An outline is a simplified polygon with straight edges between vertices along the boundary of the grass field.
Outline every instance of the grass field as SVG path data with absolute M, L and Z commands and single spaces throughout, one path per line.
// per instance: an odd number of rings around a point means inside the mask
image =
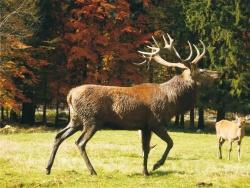
M 142 168 L 141 147 L 137 132 L 121 131 L 101 131 L 97 133 L 87 146 L 87 151 L 91 161 L 99 176 L 90 176 L 77 148 L 74 143 L 80 133 L 77 133 L 64 142 L 60 148 L 53 167 L 51 176 L 45 175 L 45 167 L 50 154 L 53 141 L 56 131 L 41 131 L 37 133 L 29 133 L 25 131 L 20 133 L 10 134 L 0 134 L 0 187 L 89 187 L 99 187 L 114 188 L 119 187 L 129 188 L 150 187 L 155 188 L 172 187 L 176 188 L 181 187 L 244 187 L 242 188 L 250 187 L 250 137 L 244 137 L 242 145 L 242 159 L 239 163 L 237 159 L 236 144 L 233 148 L 231 161 L 226 160 L 227 148 L 227 142 L 223 148 L 224 159 L 219 161 L 216 157 L 217 148 L 216 141 L 216 136 L 213 134 L 198 134 L 192 133 L 170 132 L 174 142 L 174 146 L 165 164 L 159 169 L 155 171 L 148 178 L 141 175 Z M 165 143 L 153 135 L 152 143 L 157 145 L 151 152 L 149 158 L 149 169 L 152 169 L 153 164 L 159 159 L 165 147 Z

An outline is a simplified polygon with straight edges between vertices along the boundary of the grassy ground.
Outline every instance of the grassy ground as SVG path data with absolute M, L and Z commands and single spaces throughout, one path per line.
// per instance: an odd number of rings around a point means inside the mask
M 216 136 L 212 134 L 198 134 L 175 132 L 170 132 L 175 144 L 164 166 L 153 172 L 151 176 L 145 177 L 141 175 L 142 166 L 141 149 L 137 132 L 119 131 L 101 131 L 97 133 L 87 146 L 87 152 L 99 176 L 90 176 L 74 142 L 78 138 L 79 132 L 64 142 L 60 148 L 53 167 L 51 176 L 45 175 L 45 168 L 56 132 L 29 132 L 25 132 L 10 134 L 0 134 L 0 187 L 89 187 L 104 187 L 108 188 L 115 187 L 137 188 L 141 187 L 145 188 L 150 187 L 219 187 L 250 187 L 250 137 L 244 137 L 242 145 L 242 158 L 241 162 L 237 162 L 236 147 L 234 144 L 231 161 L 226 160 L 227 148 L 227 143 L 223 148 L 224 159 L 220 160 L 216 159 Z M 149 170 L 153 165 L 160 157 L 165 147 L 165 143 L 153 135 L 152 143 L 157 145 L 151 152 L 149 159 Z

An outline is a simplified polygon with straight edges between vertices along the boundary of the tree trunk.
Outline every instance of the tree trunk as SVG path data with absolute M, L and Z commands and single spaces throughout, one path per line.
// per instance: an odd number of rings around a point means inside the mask
M 22 124 L 26 124 L 33 125 L 35 121 L 35 109 L 36 107 L 33 101 L 34 95 L 32 88 L 26 88 L 26 90 L 24 92 L 25 96 L 30 99 L 30 102 L 24 102 L 22 105 L 22 113 L 21 122 Z
M 59 127 L 58 123 L 59 123 L 58 119 L 59 121 L 59 102 L 57 99 L 56 104 L 56 108 L 55 121 L 55 127 Z
M 4 109 L 5 108 L 1 107 L 1 121 L 4 121 L 5 117 L 4 116 Z
M 175 124 L 174 122 L 175 127 L 179 127 L 179 120 L 180 118 L 178 113 L 175 117 Z
M 47 114 L 46 116 L 47 112 L 46 114 L 47 110 L 47 107 L 46 100 L 43 106 L 43 110 L 42 123 L 46 125 L 47 123 Z
M 43 106 L 43 110 L 42 123 L 46 125 L 47 123 L 47 112 L 46 114 L 47 110 L 47 78 L 45 74 L 44 76 L 44 81 L 43 96 L 44 103 Z
M 184 129 L 185 128 L 184 115 L 185 114 L 181 114 L 180 123 L 180 128 Z
M 225 113 L 224 109 L 220 108 L 222 109 L 218 109 L 217 113 L 216 122 L 221 121 L 219 120 L 225 119 Z
M 199 129 L 203 130 L 205 126 L 204 125 L 204 111 L 203 107 L 199 107 L 198 112 L 199 117 L 198 120 L 198 129 Z
M 9 120 L 9 109 L 7 107 L 6 112 L 6 119 Z
M 192 131 L 195 127 L 194 116 L 194 115 L 194 108 L 190 110 L 190 120 L 189 127 Z
M 57 89 L 56 104 L 56 108 L 55 123 L 55 127 L 59 127 L 58 123 L 59 123 L 58 119 L 59 121 L 59 83 L 57 83 Z
M 70 120 L 70 108 L 68 108 L 68 123 Z
M 18 120 L 18 116 L 16 112 L 12 110 L 10 112 L 10 121 L 15 122 L 19 121 Z
M 35 121 L 35 105 L 32 103 L 23 103 L 22 108 L 22 115 L 21 122 L 22 124 L 26 124 L 33 125 Z
M 4 109 L 1 105 L 1 115 L 0 124 L 0 128 L 4 127 L 4 122 L 3 124 L 4 118 Z

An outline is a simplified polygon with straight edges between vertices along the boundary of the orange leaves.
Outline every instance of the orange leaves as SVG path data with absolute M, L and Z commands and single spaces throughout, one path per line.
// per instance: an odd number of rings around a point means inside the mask
M 19 107 L 18 102 L 21 100 L 25 99 L 25 98 L 22 93 L 16 86 L 12 79 L 12 77 L 19 77 L 23 76 L 23 73 L 17 69 L 16 64 L 12 61 L 8 61 L 6 62 L 2 62 L 0 66 L 0 105 L 5 107 L 10 108 L 19 109 Z
M 73 47 L 72 47 L 69 53 L 68 63 L 68 67 L 71 67 L 73 62 L 77 60 L 82 60 L 87 59 L 91 61 L 92 62 L 96 63 L 97 61 L 97 56 L 91 49 L 87 48 L 83 48 L 75 46 Z
M 111 84 L 120 85 L 128 82 L 125 80 L 131 80 L 131 82 L 140 80 L 140 76 L 137 72 L 137 67 L 130 64 L 137 61 L 140 56 L 138 55 L 136 51 L 140 45 L 150 38 L 151 34 L 144 36 L 148 20 L 145 14 L 139 13 L 137 17 L 131 20 L 131 5 L 129 1 L 119 0 L 112 1 L 106 0 L 76 0 L 73 2 L 77 5 L 70 11 L 68 16 L 64 17 L 65 24 L 64 43 L 61 45 L 65 51 L 67 60 L 67 67 L 74 70 L 85 65 L 86 69 L 85 79 L 84 83 L 90 83 Z M 150 4 L 150 0 L 144 0 L 143 2 L 146 7 Z M 129 74 L 130 78 L 126 79 L 124 75 Z
M 31 48 L 31 46 L 27 45 L 17 38 L 13 37 L 10 37 L 8 42 L 9 42 L 12 49 L 24 49 Z
M 124 27 L 121 31 L 122 32 L 128 33 L 132 33 L 137 34 L 138 33 L 138 29 L 129 25 L 129 26 Z
M 122 11 L 120 12 L 116 15 L 115 19 L 118 20 L 122 21 L 128 18 L 129 16 L 130 15 L 126 12 Z
M 66 22 L 65 25 L 66 28 L 74 31 L 74 30 L 86 28 L 86 25 L 82 22 L 78 20 L 70 20 Z
M 32 57 L 27 54 L 24 55 L 27 55 L 22 58 L 26 61 L 26 65 L 32 68 L 36 68 L 35 67 L 39 68 L 45 66 L 49 65 L 48 64 L 48 61 L 43 59 L 36 59 Z
M 109 39 L 108 35 L 98 35 L 96 39 L 96 43 L 99 45 L 106 47 L 109 43 Z
M 33 85 L 37 82 L 37 77 L 33 71 L 33 70 L 43 66 L 47 66 L 47 60 L 40 60 L 32 58 L 29 52 L 35 49 L 23 43 L 21 39 L 14 35 L 4 34 L 1 37 L 3 44 L 0 50 L 1 51 L 0 56 L 3 60 L 0 64 L 0 105 L 7 108 L 15 110 L 19 110 L 21 103 L 29 100 L 23 95 L 22 88 L 22 84 Z
M 114 58 L 112 55 L 104 55 L 102 59 L 103 65 L 103 70 L 105 70 L 109 71 L 110 70 L 112 66 L 111 67 L 111 63 Z

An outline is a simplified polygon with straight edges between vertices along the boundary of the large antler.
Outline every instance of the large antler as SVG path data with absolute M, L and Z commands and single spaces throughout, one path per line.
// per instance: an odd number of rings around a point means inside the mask
M 189 56 L 185 59 L 182 59 L 180 55 L 173 45 L 173 41 L 175 41 L 169 36 L 171 35 L 167 34 L 169 41 L 168 43 L 164 35 L 162 36 L 164 41 L 164 47 L 162 48 L 165 48 L 171 51 L 173 50 L 175 54 L 180 61 L 180 62 L 175 63 L 171 62 L 169 62 L 160 57 L 159 52 L 160 52 L 160 48 L 158 43 L 152 35 L 153 42 L 154 40 L 154 45 L 150 46 L 145 46 L 151 50 L 151 52 L 139 51 L 138 52 L 142 54 L 144 58 L 147 58 L 141 63 L 136 64 L 139 65 L 146 63 L 149 63 L 152 59 L 156 62 L 165 66 L 172 67 L 176 67 L 185 69 L 189 69 L 189 66 L 186 66 L 186 62 L 190 61 L 191 58 L 193 54 L 192 46 L 188 40 L 188 43 L 190 51 L 190 52 Z M 191 64 L 197 64 L 198 61 L 204 56 L 205 52 L 205 47 L 204 43 L 200 40 L 201 43 L 203 47 L 203 50 L 201 54 L 200 53 L 200 52 L 196 45 L 193 45 L 195 49 L 197 54 L 195 58 L 192 60 Z
M 191 63 L 193 64 L 197 64 L 200 59 L 205 55 L 206 48 L 204 43 L 202 42 L 204 41 L 199 40 L 201 43 L 203 47 L 203 50 L 201 55 L 199 51 L 200 50 L 196 47 L 197 46 L 193 44 L 194 48 L 195 47 L 197 54 L 195 58 Z
M 150 49 L 151 49 L 151 52 L 139 51 L 138 52 L 142 54 L 144 58 L 147 58 L 143 62 L 136 65 L 141 65 L 147 62 L 149 63 L 152 59 L 158 63 L 159 63 L 165 66 L 172 67 L 185 68 L 189 68 L 184 65 L 185 64 L 179 63 L 172 63 L 167 61 L 160 57 L 159 53 L 160 49 L 158 42 L 157 42 L 153 36 L 152 37 L 152 38 L 155 44 L 154 46 L 145 46 Z M 164 41 L 164 46 L 163 48 L 169 49 L 171 51 L 173 48 L 173 42 L 174 40 L 169 36 L 171 35 L 167 34 L 169 40 L 169 44 L 167 41 L 164 35 L 162 36 Z

